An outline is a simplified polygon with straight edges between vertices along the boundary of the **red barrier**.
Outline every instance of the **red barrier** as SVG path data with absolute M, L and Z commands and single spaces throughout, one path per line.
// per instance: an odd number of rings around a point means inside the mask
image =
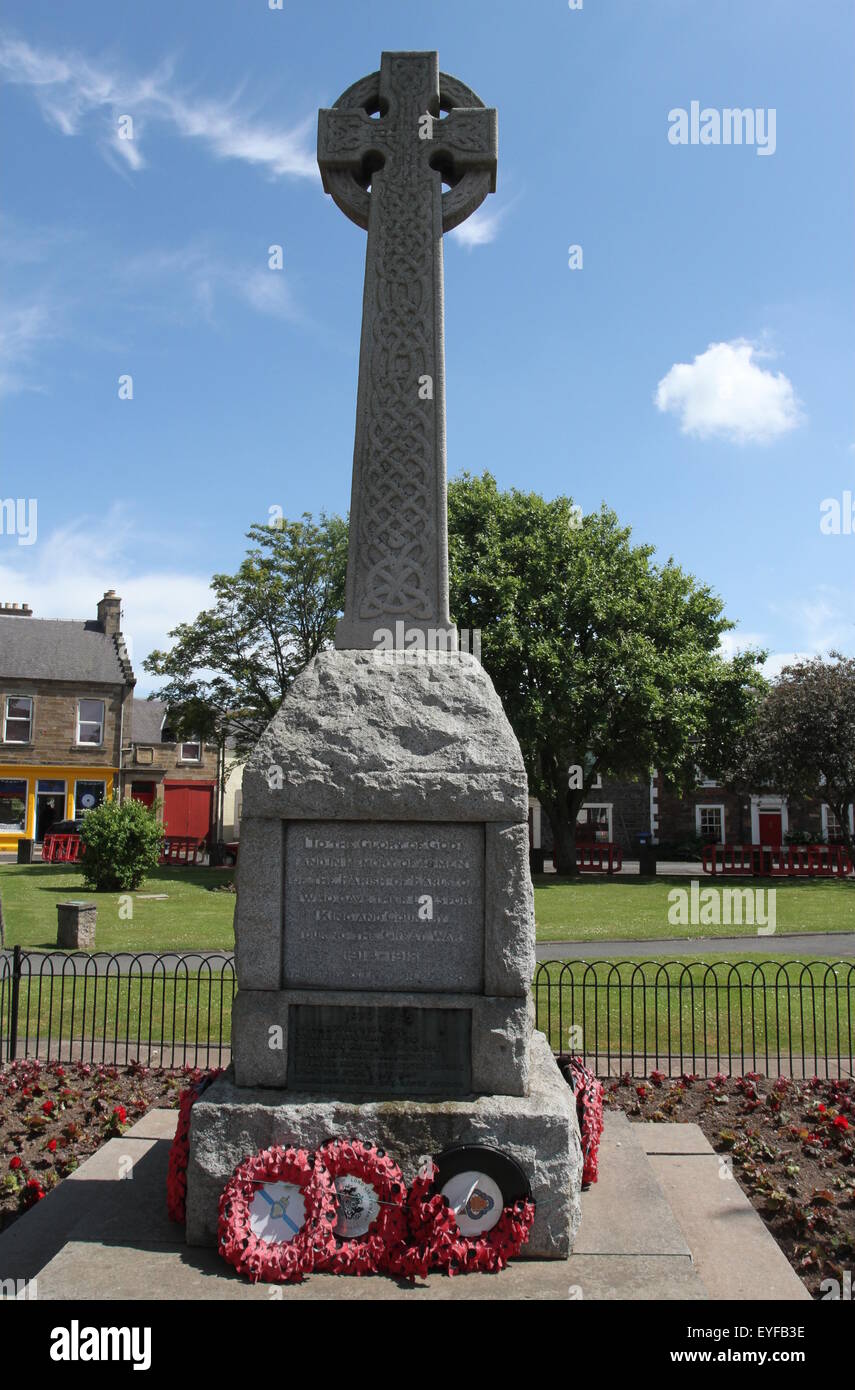
M 206 849 L 205 840 L 192 837 L 167 837 L 164 841 L 160 862 L 164 864 L 187 866 L 201 863 Z
M 64 833 L 60 834 L 45 834 L 42 850 L 42 861 L 53 863 L 70 863 L 77 862 L 80 857 L 80 836 L 72 833 Z
M 596 843 L 576 844 L 577 866 L 580 872 L 605 872 L 609 874 L 621 871 L 623 862 L 622 857 L 622 850 L 619 845 L 612 843 Z
M 756 844 L 748 845 L 707 845 L 703 850 L 702 865 L 704 873 L 712 875 L 718 874 L 784 877 L 845 877 L 853 872 L 852 862 L 844 846 L 823 844 L 765 847 Z
M 702 854 L 702 866 L 705 873 L 713 875 L 719 874 L 753 876 L 762 872 L 761 847 L 749 844 L 711 844 L 704 847 Z

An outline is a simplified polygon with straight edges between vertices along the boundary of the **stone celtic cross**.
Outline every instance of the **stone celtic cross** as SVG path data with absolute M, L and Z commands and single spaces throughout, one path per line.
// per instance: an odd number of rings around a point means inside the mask
M 375 648 L 378 629 L 394 632 L 400 619 L 409 630 L 451 629 L 448 603 L 442 235 L 472 214 L 495 187 L 497 152 L 497 112 L 486 107 L 469 87 L 439 71 L 436 52 L 383 53 L 380 70 L 349 87 L 332 108 L 319 112 L 318 159 L 325 189 L 349 218 L 368 231 L 360 356 L 345 613 L 337 628 L 335 642 L 338 649 Z

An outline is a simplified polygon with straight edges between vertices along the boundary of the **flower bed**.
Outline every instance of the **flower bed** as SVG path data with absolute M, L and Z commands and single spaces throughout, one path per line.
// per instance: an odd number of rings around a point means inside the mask
M 80 1062 L 44 1062 L 28 1059 L 11 1063 L 0 1070 L 0 1231 L 10 1224 L 109 1139 L 118 1136 L 153 1107 L 170 1108 L 177 1106 L 180 1090 L 205 1073 L 189 1067 L 174 1071 L 133 1064 L 122 1067 Z
M 654 1070 L 645 1082 L 625 1076 L 605 1083 L 605 1106 L 621 1109 L 634 1121 L 697 1123 L 715 1150 L 730 1157 L 737 1180 L 814 1298 L 821 1296 L 820 1285 L 825 1278 L 843 1282 L 844 1271 L 852 1269 L 855 1258 L 855 1082 L 849 1079 L 793 1081 L 784 1077 L 769 1079 L 756 1072 L 730 1078 L 720 1074 L 709 1081 L 687 1074 L 673 1080 Z

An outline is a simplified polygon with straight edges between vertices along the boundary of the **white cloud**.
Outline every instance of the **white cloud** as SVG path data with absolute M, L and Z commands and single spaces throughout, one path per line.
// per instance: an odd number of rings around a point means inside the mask
M 303 317 L 295 304 L 284 271 L 265 268 L 248 268 L 231 264 L 199 245 L 174 250 L 153 252 L 132 259 L 121 268 L 125 283 L 133 285 L 158 281 L 171 281 L 170 302 L 174 307 L 177 292 L 183 287 L 208 319 L 212 321 L 217 300 L 223 294 L 241 301 L 257 312 L 277 318 L 299 321 Z
M 38 347 L 57 335 L 57 317 L 45 300 L 18 306 L 0 306 L 0 396 L 10 395 L 26 390 L 36 390 L 40 389 L 20 368 L 29 366 Z
M 173 89 L 171 64 L 165 63 L 148 75 L 135 79 L 97 65 L 79 53 L 65 59 L 17 39 L 0 37 L 0 74 L 7 82 L 31 88 L 45 119 L 67 137 L 79 134 L 90 124 L 106 157 L 116 165 L 116 156 L 134 171 L 145 165 L 140 143 L 144 121 L 158 122 L 172 127 L 181 137 L 201 140 L 218 158 L 239 160 L 263 167 L 271 177 L 319 178 L 312 136 L 315 120 L 312 115 L 286 130 L 262 123 L 238 106 L 237 96 L 224 100 L 195 100 Z M 132 116 L 135 139 L 120 139 L 117 125 L 122 116 Z
M 493 242 L 496 238 L 505 213 L 505 209 L 487 212 L 483 207 L 449 233 L 468 250 Z
M 143 671 L 141 662 L 154 649 L 170 645 L 167 632 L 181 622 L 191 621 L 212 602 L 209 577 L 166 569 L 136 572 L 126 559 L 128 544 L 140 534 L 124 508 L 116 504 L 103 519 L 81 517 L 47 534 L 31 546 L 18 547 L 10 536 L 0 540 L 0 601 L 29 603 L 36 618 L 95 619 L 97 602 L 110 587 L 122 597 L 123 627 L 138 683 L 137 694 L 149 692 L 158 681 Z
M 750 342 L 738 339 L 728 343 L 713 343 L 691 363 L 676 363 L 660 381 L 654 398 L 658 409 L 679 416 L 681 432 L 701 439 L 717 436 L 740 443 L 767 443 L 797 427 L 802 421 L 801 410 L 791 382 L 783 373 L 774 373 L 759 366 L 755 359 L 767 355 Z

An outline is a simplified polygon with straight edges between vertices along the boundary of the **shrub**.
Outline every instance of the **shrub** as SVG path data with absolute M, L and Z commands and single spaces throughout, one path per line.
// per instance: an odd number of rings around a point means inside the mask
M 87 887 L 100 891 L 128 891 L 138 887 L 159 862 L 163 838 L 163 829 L 157 819 L 155 811 L 136 800 L 130 799 L 123 802 L 108 801 L 86 814 L 80 832 L 83 850 L 82 871 Z

